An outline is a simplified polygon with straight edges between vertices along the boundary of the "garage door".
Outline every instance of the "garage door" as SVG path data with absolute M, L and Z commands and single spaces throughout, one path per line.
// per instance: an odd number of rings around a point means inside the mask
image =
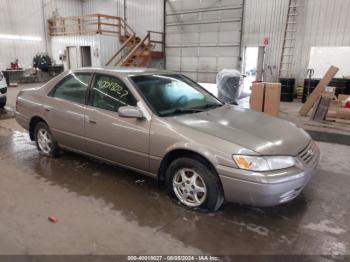
M 214 83 L 217 72 L 225 68 L 231 68 L 238 69 L 239 65 L 241 34 L 241 28 L 243 13 L 243 0 L 166 0 L 166 15 L 165 19 L 166 29 L 166 65 L 167 69 L 180 72 L 200 82 Z

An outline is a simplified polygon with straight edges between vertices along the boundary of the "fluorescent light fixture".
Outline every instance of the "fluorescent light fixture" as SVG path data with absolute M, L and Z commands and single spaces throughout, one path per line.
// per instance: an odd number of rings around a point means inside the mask
M 0 39 L 15 40 L 32 41 L 42 41 L 42 38 L 41 37 L 31 36 L 12 35 L 6 34 L 0 34 Z

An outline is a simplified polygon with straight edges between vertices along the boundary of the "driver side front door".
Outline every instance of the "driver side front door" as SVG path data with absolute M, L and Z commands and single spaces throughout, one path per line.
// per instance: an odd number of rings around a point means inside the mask
M 88 105 L 85 112 L 85 125 L 88 153 L 113 162 L 142 171 L 148 172 L 149 168 L 149 142 L 150 120 L 131 118 L 123 118 L 118 115 L 118 109 L 122 106 L 137 106 L 137 101 L 127 86 L 122 80 L 115 76 L 100 74 L 96 74 L 95 78 L 92 84 Z

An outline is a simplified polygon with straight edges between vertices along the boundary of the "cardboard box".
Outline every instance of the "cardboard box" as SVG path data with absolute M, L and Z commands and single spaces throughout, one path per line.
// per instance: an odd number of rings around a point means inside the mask
M 343 104 L 342 101 L 338 100 L 333 100 L 330 102 L 329 109 L 331 111 L 335 111 L 342 107 Z
M 280 109 L 281 83 L 253 83 L 251 96 L 250 99 L 250 109 L 260 112 L 264 112 L 273 116 L 278 116 Z
M 252 87 L 251 91 L 252 90 L 250 98 L 250 107 L 251 109 L 259 112 L 263 112 L 264 98 L 264 91 L 265 87 L 264 83 L 253 83 Z
M 279 114 L 280 109 L 281 89 L 281 84 L 279 83 L 265 83 L 265 95 L 264 108 L 264 112 L 273 116 L 278 116 Z
M 338 95 L 338 100 L 342 101 L 342 102 L 346 100 L 350 97 L 349 95 L 341 94 Z
M 336 118 L 337 116 L 338 110 L 328 110 L 327 117 L 328 119 L 328 117 L 332 118 Z
M 336 117 L 339 118 L 350 120 L 350 109 L 348 108 L 340 108 L 337 112 Z

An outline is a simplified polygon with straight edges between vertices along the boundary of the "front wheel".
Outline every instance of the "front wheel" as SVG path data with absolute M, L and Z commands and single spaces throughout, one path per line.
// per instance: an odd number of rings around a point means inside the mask
M 54 157 L 58 156 L 59 152 L 59 147 L 50 130 L 46 123 L 42 122 L 40 122 L 36 125 L 34 135 L 36 143 L 36 145 L 40 153 L 46 156 Z
M 203 161 L 185 157 L 184 158 L 180 158 L 173 161 L 168 168 L 166 174 L 166 179 L 168 194 L 174 199 L 186 207 L 193 209 L 200 209 L 212 212 L 218 210 L 224 201 L 223 192 L 218 175 Z

